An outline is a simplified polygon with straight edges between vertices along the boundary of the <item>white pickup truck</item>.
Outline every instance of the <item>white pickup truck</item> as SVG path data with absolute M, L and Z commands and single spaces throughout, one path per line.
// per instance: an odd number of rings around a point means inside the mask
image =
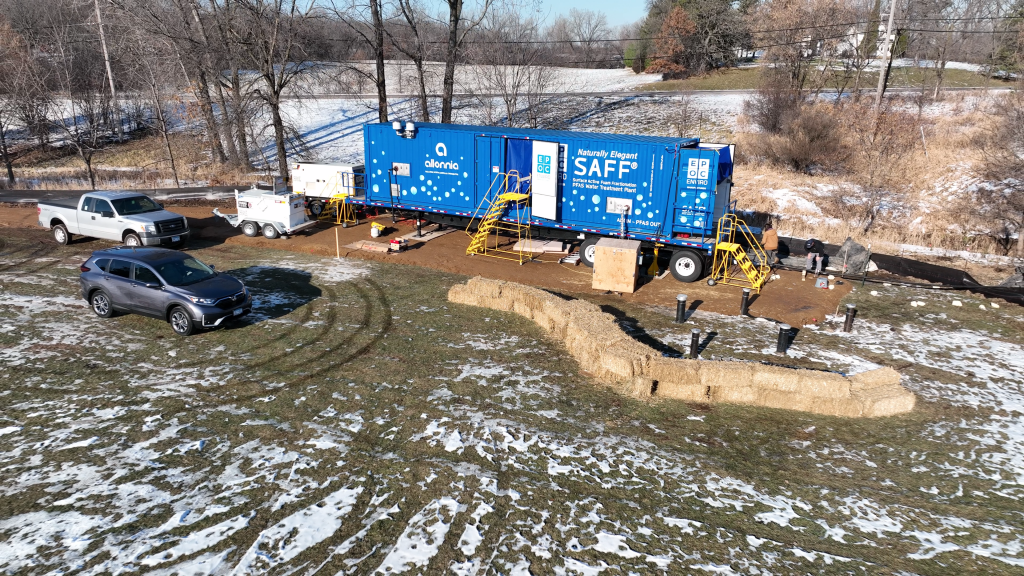
M 71 242 L 72 234 L 122 242 L 128 246 L 151 246 L 162 245 L 177 247 L 183 246 L 190 236 L 187 219 L 183 216 L 164 210 L 162 206 L 147 196 L 136 192 L 86 192 L 77 202 L 56 200 L 39 201 L 37 207 L 39 226 L 52 230 L 55 239 L 61 246 Z

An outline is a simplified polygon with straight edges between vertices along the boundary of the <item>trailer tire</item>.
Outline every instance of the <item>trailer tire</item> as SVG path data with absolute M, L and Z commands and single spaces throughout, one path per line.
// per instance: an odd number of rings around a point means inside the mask
M 703 272 L 703 260 L 700 255 L 690 250 L 683 249 L 674 251 L 670 260 L 669 268 L 674 278 L 682 282 L 693 282 L 700 278 Z
M 311 215 L 315 218 L 319 218 L 324 209 L 324 205 L 321 201 L 316 200 L 309 202 L 308 207 Z
M 257 223 L 249 221 L 244 221 L 241 226 L 243 234 L 248 237 L 255 237 L 260 234 L 260 229 Z
M 579 248 L 580 262 L 587 266 L 592 268 L 594 265 L 594 260 L 597 242 L 602 238 L 599 237 L 587 237 Z
M 71 235 L 63 224 L 57 224 L 51 229 L 55 240 L 59 245 L 64 246 L 68 245 L 71 241 Z
M 263 225 L 262 230 L 263 236 L 268 239 L 276 239 L 280 235 L 278 231 L 273 224 L 268 223 Z

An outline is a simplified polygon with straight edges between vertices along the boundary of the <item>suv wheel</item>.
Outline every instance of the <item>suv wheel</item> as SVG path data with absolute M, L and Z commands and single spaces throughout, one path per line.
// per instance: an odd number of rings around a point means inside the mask
M 254 237 L 258 235 L 260 231 L 258 224 L 250 221 L 247 221 L 242 223 L 242 231 L 245 236 L 250 237 Z
M 123 242 L 125 246 L 134 247 L 142 247 L 142 242 L 138 235 L 133 233 L 129 233 L 124 236 Z
M 110 318 L 113 314 L 113 308 L 109 297 L 105 291 L 101 290 L 97 290 L 91 294 L 90 299 L 89 299 L 91 307 L 96 315 L 102 318 Z
M 182 336 L 187 336 L 193 333 L 194 329 L 194 322 L 187 310 L 179 306 L 177 306 L 170 311 L 169 319 L 171 326 L 175 333 Z
M 58 244 L 64 246 L 70 243 L 71 237 L 66 228 L 63 224 L 58 224 L 52 229 L 55 240 Z
M 278 237 L 279 233 L 273 225 L 268 223 L 263 226 L 262 231 L 264 237 L 268 239 L 274 239 Z

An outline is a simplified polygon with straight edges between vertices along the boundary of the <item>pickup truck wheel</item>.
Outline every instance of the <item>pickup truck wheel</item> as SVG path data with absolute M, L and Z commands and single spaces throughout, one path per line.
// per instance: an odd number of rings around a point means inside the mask
M 169 319 L 171 326 L 175 333 L 182 336 L 188 336 L 192 334 L 194 330 L 194 322 L 187 310 L 179 306 L 177 306 L 170 311 Z
M 279 233 L 273 225 L 268 223 L 263 226 L 262 231 L 264 237 L 268 239 L 274 239 L 278 237 Z
M 591 237 L 584 240 L 579 249 L 580 261 L 585 265 L 592 268 L 594 265 L 594 260 L 596 252 L 596 245 L 600 238 L 601 237 Z
M 309 203 L 309 210 L 311 214 L 315 218 L 319 218 L 322 213 L 324 209 L 324 204 L 319 201 L 313 201 Z
M 52 231 L 55 239 L 58 244 L 64 246 L 70 243 L 71 237 L 66 228 L 63 224 L 58 224 L 53 227 Z
M 254 237 L 258 235 L 260 231 L 259 227 L 255 222 L 247 221 L 242 223 L 242 231 L 244 235 L 250 237 Z
M 114 312 L 109 297 L 105 291 L 101 290 L 97 290 L 92 293 L 89 299 L 91 307 L 96 315 L 102 318 L 110 318 Z
M 129 233 L 124 236 L 123 242 L 125 246 L 134 247 L 140 247 L 143 245 L 140 238 L 137 234 Z
M 669 268 L 673 276 L 678 280 L 682 282 L 693 282 L 701 277 L 703 270 L 703 260 L 699 255 L 692 251 L 683 249 L 674 251 L 670 260 Z

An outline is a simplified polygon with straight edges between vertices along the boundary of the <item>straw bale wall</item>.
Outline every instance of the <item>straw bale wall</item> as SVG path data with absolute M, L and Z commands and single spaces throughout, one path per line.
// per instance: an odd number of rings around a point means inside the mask
M 668 398 L 689 402 L 746 404 L 846 417 L 880 417 L 909 412 L 915 404 L 915 396 L 901 386 L 899 373 L 889 367 L 847 377 L 836 373 L 741 362 L 712 361 L 669 358 L 625 335 L 613 316 L 601 311 L 597 305 L 583 300 L 565 300 L 540 289 L 513 283 L 477 277 L 450 289 L 448 297 L 452 302 L 514 312 L 534 321 L 555 339 L 561 341 L 577 362 L 602 383 L 636 398 Z

